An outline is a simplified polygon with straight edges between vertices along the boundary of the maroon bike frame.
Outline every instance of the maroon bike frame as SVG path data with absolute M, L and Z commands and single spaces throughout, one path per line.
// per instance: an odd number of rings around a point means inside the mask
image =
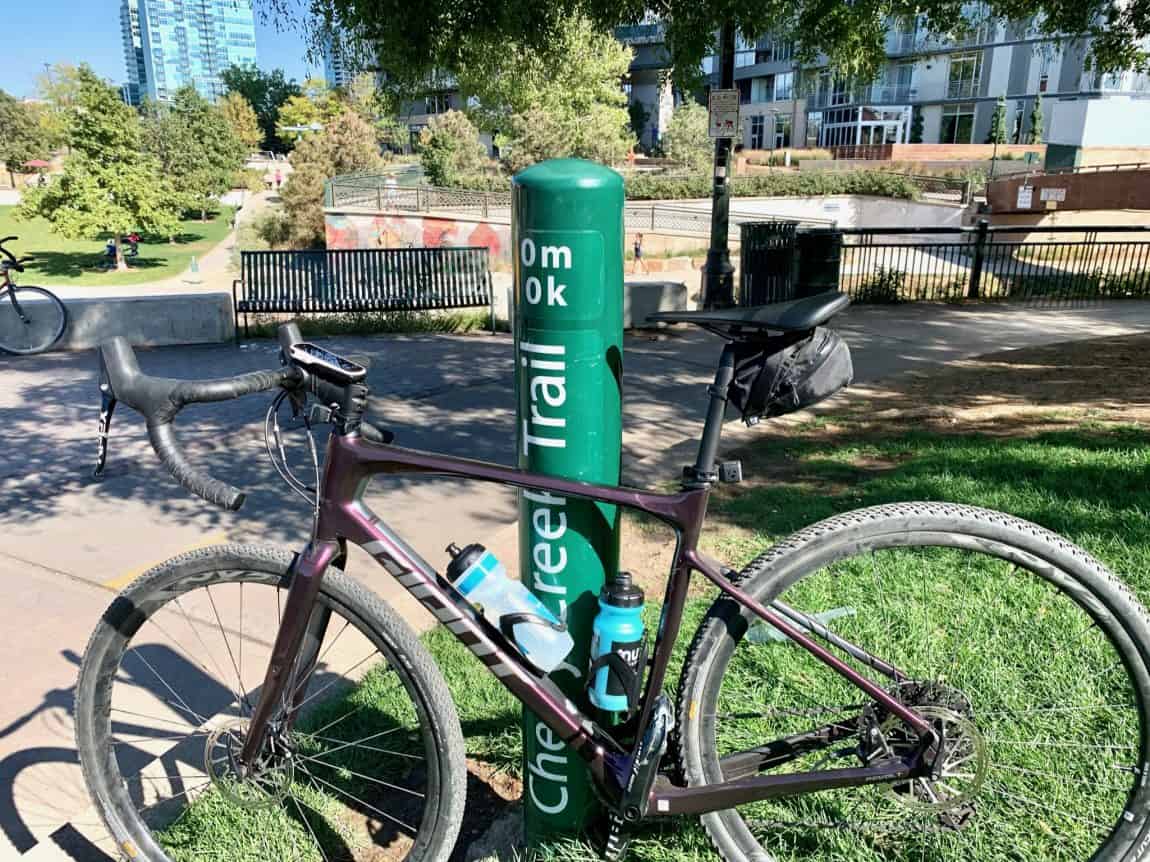
M 678 635 L 692 570 L 698 571 L 739 604 L 756 614 L 915 730 L 922 740 L 921 753 L 934 736 L 929 722 L 807 635 L 816 628 L 796 620 L 797 613 L 781 605 L 765 606 L 729 581 L 725 568 L 696 549 L 709 497 L 709 485 L 667 494 L 567 480 L 490 463 L 368 442 L 359 436 L 334 433 L 329 437 L 316 530 L 312 541 L 297 558 L 281 624 L 257 707 L 252 716 L 242 759 L 252 763 L 263 743 L 269 722 L 286 689 L 309 631 L 323 574 L 329 565 L 343 565 L 348 541 L 364 548 L 496 675 L 506 688 L 585 760 L 601 793 L 610 804 L 618 802 L 627 784 L 636 751 L 625 748 L 531 666 L 509 639 L 472 609 L 468 602 L 425 560 L 363 503 L 363 494 L 373 475 L 430 474 L 483 481 L 619 505 L 648 513 L 674 528 L 678 539 L 652 659 L 639 710 L 635 738 L 642 739 L 664 683 L 670 657 Z M 714 811 L 768 798 L 871 783 L 898 781 L 927 773 L 922 756 L 916 753 L 912 758 L 885 761 L 872 766 L 734 778 L 712 785 L 681 787 L 662 779 L 653 786 L 645 814 L 668 815 Z M 837 638 L 824 638 L 854 655 L 866 654 Z M 307 659 L 300 664 L 304 675 L 312 672 Z M 871 656 L 873 668 L 890 668 Z

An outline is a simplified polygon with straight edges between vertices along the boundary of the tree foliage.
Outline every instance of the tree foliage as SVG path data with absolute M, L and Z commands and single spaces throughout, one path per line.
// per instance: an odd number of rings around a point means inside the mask
M 1042 139 L 1044 122 L 1041 93 L 1036 94 L 1034 105 L 1030 115 L 1029 122 L 1030 126 L 1027 143 L 1032 144 L 1038 144 L 1042 143 Z
M 26 161 L 45 158 L 49 153 L 46 137 L 36 112 L 32 107 L 0 90 L 0 165 L 6 165 L 9 171 L 21 171 Z
M 287 148 L 294 146 L 296 141 L 315 132 L 286 131 L 284 127 L 325 126 L 331 122 L 343 112 L 345 106 L 335 92 L 329 90 L 322 79 L 310 78 L 303 83 L 301 94 L 290 96 L 279 108 L 277 114 L 277 129 L 280 142 Z
M 964 28 L 963 0 L 866 0 L 860 3 L 837 0 L 734 0 L 722 3 L 675 0 L 507 0 L 497 3 L 476 3 L 471 0 L 423 0 L 415 5 L 405 0 L 317 0 L 310 4 L 327 26 L 359 32 L 375 49 L 380 66 L 391 73 L 395 82 L 417 85 L 434 69 L 457 73 L 478 52 L 500 53 L 511 44 L 546 52 L 561 41 L 566 23 L 582 17 L 598 32 L 609 32 L 615 26 L 639 23 L 654 14 L 663 21 L 675 71 L 680 78 L 691 77 L 712 48 L 716 31 L 729 22 L 743 37 L 752 40 L 769 33 L 796 44 L 799 61 L 810 64 L 823 52 L 840 72 L 862 80 L 874 79 L 885 64 L 887 21 L 918 18 L 925 33 L 946 36 Z M 980 5 L 988 16 L 1014 21 L 1035 18 L 1037 29 L 1045 34 L 1088 35 L 1092 40 L 1092 59 L 1102 71 L 1147 66 L 1147 38 L 1150 34 L 1150 3 L 1067 0 L 988 0 Z M 262 0 L 266 8 L 278 14 L 292 14 L 294 0 Z
M 55 148 L 66 144 L 68 114 L 77 102 L 80 87 L 79 70 L 71 64 L 58 63 L 48 68 L 44 73 L 37 76 L 37 93 L 42 101 L 43 109 L 40 115 L 40 121 L 49 146 Z
M 909 133 L 909 143 L 916 144 L 923 143 L 925 120 L 920 106 L 916 106 L 912 110 L 912 115 Z
M 143 138 L 145 150 L 154 156 L 185 209 L 198 211 L 202 219 L 206 218 L 207 211 L 215 207 L 217 197 L 229 189 L 236 172 L 243 164 L 248 149 L 236 135 L 223 112 L 211 105 L 189 84 L 176 92 L 170 105 L 147 106 Z
M 590 105 L 582 115 L 563 114 L 536 107 L 510 117 L 508 133 L 502 138 L 505 147 L 504 164 L 513 173 L 538 162 L 551 158 L 575 157 L 611 164 L 622 161 L 634 143 L 627 112 L 621 108 L 598 103 Z
M 345 109 L 319 133 L 307 137 L 298 143 L 290 158 L 293 169 L 281 193 L 284 210 L 288 223 L 287 233 L 290 244 L 297 247 L 312 247 L 322 245 L 324 236 L 323 198 L 325 181 L 337 175 L 369 170 L 378 167 L 380 160 L 374 128 L 353 111 Z
M 662 147 L 667 157 L 683 164 L 695 172 L 705 170 L 712 162 L 715 150 L 713 140 L 708 137 L 708 109 L 702 105 L 688 100 L 675 109 L 661 138 Z
M 448 111 L 430 118 L 428 126 L 420 133 L 420 157 L 428 183 L 438 186 L 455 186 L 460 177 L 479 172 L 487 162 L 486 152 L 478 139 L 479 131 L 466 115 L 458 111 Z
M 262 144 L 265 149 L 274 150 L 282 149 L 279 142 L 276 125 L 279 108 L 292 96 L 300 95 L 302 91 L 295 80 L 286 78 L 282 69 L 265 72 L 251 65 L 245 66 L 234 65 L 222 71 L 221 79 L 229 91 L 241 94 L 255 111 L 263 137 Z
M 1005 144 L 1008 140 L 1007 117 L 1007 110 L 1005 94 L 1001 94 L 998 99 L 993 113 L 986 143 L 991 144 Z
M 238 92 L 233 91 L 227 93 L 218 103 L 218 109 L 232 130 L 233 134 L 240 140 L 249 152 L 258 149 L 263 139 L 263 134 L 259 124 L 259 119 L 251 105 L 243 95 Z
M 133 230 L 171 236 L 176 230 L 180 208 L 172 188 L 161 174 L 157 160 L 143 149 L 141 125 L 133 109 L 123 103 L 117 91 L 100 79 L 84 64 L 77 71 L 77 92 L 66 116 L 66 139 L 72 150 L 61 175 L 51 185 L 26 191 L 16 217 L 43 216 L 63 236 L 79 239 L 97 239 L 106 233 L 118 238 Z

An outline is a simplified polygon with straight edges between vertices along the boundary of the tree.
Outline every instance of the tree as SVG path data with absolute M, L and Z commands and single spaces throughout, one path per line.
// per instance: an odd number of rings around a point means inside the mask
M 278 109 L 292 96 L 300 95 L 302 91 L 296 81 L 287 79 L 282 69 L 264 72 L 252 65 L 244 66 L 234 65 L 221 71 L 221 79 L 229 91 L 238 93 L 246 99 L 256 113 L 263 136 L 264 149 L 281 150 L 276 127 Z
M 912 115 L 909 133 L 909 143 L 916 144 L 923 143 L 924 127 L 924 118 L 920 107 L 916 106 L 912 110 Z
M 693 76 L 714 46 L 714 35 L 723 24 L 732 24 L 740 35 L 752 40 L 769 33 L 796 44 L 798 62 L 810 65 L 824 52 L 838 71 L 855 80 L 874 80 L 886 62 L 885 45 L 888 19 L 913 18 L 930 34 L 945 35 L 962 30 L 964 4 L 955 0 L 874 0 L 870 2 L 831 2 L 827 0 L 732 0 L 723 3 L 688 0 L 517 0 L 477 4 L 472 0 L 428 0 L 414 5 L 405 0 L 318 0 L 308 5 L 309 12 L 319 12 L 326 26 L 358 34 L 374 48 L 380 67 L 386 69 L 396 82 L 416 85 L 435 69 L 453 73 L 477 51 L 501 52 L 510 44 L 546 50 L 560 40 L 566 21 L 585 17 L 596 31 L 608 33 L 617 25 L 640 23 L 648 15 L 657 15 L 663 24 L 673 66 L 681 83 Z M 979 5 L 989 17 L 1013 21 L 1033 18 L 1044 33 L 1089 36 L 1092 59 L 1102 71 L 1145 66 L 1149 59 L 1146 37 L 1150 35 L 1150 4 L 1071 0 L 991 0 Z M 298 0 L 261 0 L 269 10 L 290 16 Z
M 133 230 L 172 235 L 177 230 L 179 207 L 172 189 L 161 174 L 157 160 L 142 148 L 141 125 L 133 109 L 123 103 L 117 90 L 100 80 L 87 65 L 79 66 L 75 101 L 66 115 L 66 139 L 72 150 L 62 175 L 50 186 L 28 190 L 16 212 L 18 218 L 44 217 L 64 237 L 79 239 L 97 239 L 108 233 L 116 240 L 118 266 L 124 267 L 120 237 Z
M 319 133 L 306 137 L 298 143 L 290 158 L 293 169 L 281 193 L 285 213 L 288 219 L 290 243 L 297 247 L 312 247 L 322 245 L 324 234 L 323 198 L 325 181 L 337 175 L 373 169 L 379 165 L 380 160 L 374 129 L 352 110 L 346 109 Z
M 1030 128 L 1027 143 L 1032 144 L 1042 144 L 1044 119 L 1043 115 L 1041 99 L 1041 93 L 1036 94 L 1034 105 L 1029 120 Z
M 1008 140 L 1007 122 L 1006 113 L 1007 112 L 1005 94 L 1001 94 L 998 99 L 991 120 L 991 124 L 986 143 L 991 144 L 1005 144 Z
M 218 109 L 232 130 L 233 134 L 240 140 L 249 152 L 259 148 L 263 135 L 259 123 L 259 119 L 251 105 L 243 95 L 238 92 L 233 91 L 227 93 L 217 104 Z
M 144 144 L 147 151 L 156 157 L 165 177 L 169 180 L 185 208 L 199 211 L 201 220 L 206 221 L 208 210 L 214 208 L 218 196 L 229 190 L 236 171 L 243 165 L 247 149 L 233 131 L 222 111 L 214 108 L 189 84 L 177 91 L 170 106 L 149 106 L 144 124 Z
M 70 64 L 58 63 L 48 69 L 37 77 L 37 93 L 43 102 L 43 109 L 40 115 L 40 122 L 45 135 L 47 144 L 52 148 L 66 145 L 68 113 L 77 102 L 80 85 L 78 68 Z
M 649 121 L 651 114 L 640 101 L 632 101 L 628 106 L 629 124 L 632 132 L 637 140 L 641 142 Z
M 478 139 L 479 131 L 466 115 L 458 111 L 449 111 L 431 117 L 428 126 L 420 133 L 420 157 L 428 182 L 436 186 L 454 186 L 460 176 L 475 173 L 481 170 L 487 161 L 486 152 Z
M 626 113 L 617 108 L 593 103 L 582 115 L 576 116 L 535 108 L 512 116 L 508 122 L 510 132 L 502 137 L 503 162 L 513 173 L 548 158 L 577 157 L 610 164 L 622 161 L 634 143 Z
M 27 161 L 48 155 L 48 148 L 43 130 L 35 111 L 28 105 L 0 90 L 0 163 L 5 165 L 10 173 L 23 169 L 23 165 Z
M 666 130 L 662 136 L 662 146 L 668 158 L 684 164 L 694 171 L 705 170 L 712 162 L 714 151 L 714 141 L 708 137 L 708 109 L 700 104 L 689 101 L 679 106 L 672 114 Z
M 286 131 L 286 127 L 325 126 L 342 113 L 344 106 L 333 92 L 329 90 L 322 79 L 309 78 L 304 82 L 301 94 L 290 96 L 280 107 L 277 113 L 277 129 L 280 141 L 289 149 L 305 134 L 298 131 Z

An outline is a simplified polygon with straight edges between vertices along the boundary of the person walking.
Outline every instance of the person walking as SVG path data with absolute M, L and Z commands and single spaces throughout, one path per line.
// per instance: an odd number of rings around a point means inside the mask
M 634 274 L 640 267 L 645 274 L 649 273 L 643 258 L 643 235 L 636 232 L 633 245 L 633 253 L 634 257 L 630 274 Z
M 138 248 L 141 237 L 137 232 L 134 231 L 127 236 L 127 240 L 129 244 L 129 249 L 128 256 L 134 258 L 138 257 L 139 252 Z
M 277 169 L 275 173 L 275 186 L 277 191 L 279 191 L 281 187 L 283 177 L 281 170 Z

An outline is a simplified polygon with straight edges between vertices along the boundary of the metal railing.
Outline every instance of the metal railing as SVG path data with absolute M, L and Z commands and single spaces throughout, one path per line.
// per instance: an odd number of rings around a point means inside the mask
M 1150 226 L 991 227 L 984 221 L 975 227 L 843 229 L 838 287 L 859 302 L 946 301 L 981 299 L 1061 301 L 1112 298 L 1150 298 Z

